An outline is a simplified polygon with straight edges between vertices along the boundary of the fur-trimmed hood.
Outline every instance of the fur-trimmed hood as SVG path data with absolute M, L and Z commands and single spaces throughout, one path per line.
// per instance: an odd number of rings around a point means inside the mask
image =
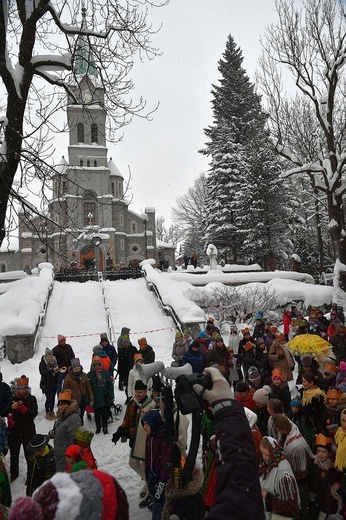
M 57 417 L 57 421 L 62 421 L 74 413 L 80 414 L 79 413 L 79 406 L 76 400 L 72 399 L 72 400 L 69 406 L 62 412 L 60 412 L 58 411 Z

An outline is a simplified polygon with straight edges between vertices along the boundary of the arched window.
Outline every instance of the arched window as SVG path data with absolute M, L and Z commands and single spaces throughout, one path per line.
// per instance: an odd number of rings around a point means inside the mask
M 90 160 L 87 160 L 87 167 L 90 167 Z
M 78 123 L 77 128 L 77 141 L 80 143 L 84 143 L 84 125 L 82 123 Z
M 137 233 L 137 223 L 135 221 L 131 221 L 131 229 L 132 233 Z
M 98 161 L 94 160 L 94 167 L 97 167 L 97 162 Z
M 80 159 L 80 164 L 81 168 L 83 165 L 83 161 L 84 160 Z
M 98 128 L 96 124 L 92 124 L 91 127 L 91 142 L 94 143 L 98 143 Z
M 97 220 L 96 209 L 96 201 L 95 196 L 94 194 L 90 192 L 86 192 L 83 197 L 83 205 L 84 225 L 88 226 L 93 225 L 94 225 Z

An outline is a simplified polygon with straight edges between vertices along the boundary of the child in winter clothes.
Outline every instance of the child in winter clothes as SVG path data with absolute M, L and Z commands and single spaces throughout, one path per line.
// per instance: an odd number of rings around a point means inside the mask
M 332 460 L 332 448 L 333 442 L 331 438 L 327 437 L 322 434 L 318 434 L 316 438 L 316 445 L 317 453 L 314 459 L 312 459 L 310 467 L 309 489 L 310 497 L 310 501 L 315 502 L 316 508 L 319 514 L 324 513 L 325 515 L 320 518 L 327 518 L 331 515 L 337 513 L 338 507 L 338 500 L 334 498 L 331 492 L 331 488 L 334 474 L 335 472 Z
M 53 476 L 56 470 L 54 449 L 48 444 L 48 439 L 44 436 L 40 434 L 36 434 L 31 440 L 28 446 L 28 450 L 29 454 L 28 459 L 28 466 L 26 484 L 26 496 L 32 496 L 33 492 L 44 482 Z
M 235 390 L 240 378 L 239 372 L 237 366 L 237 361 L 233 349 L 229 347 L 227 347 L 227 348 L 229 355 L 228 361 L 229 375 L 229 383 L 231 387 L 233 384 L 234 393 L 235 395 Z
M 290 410 L 286 415 L 292 422 L 294 424 L 298 427 L 299 431 L 302 432 L 302 422 L 303 418 L 301 409 L 302 407 L 300 394 L 296 397 L 291 400 L 290 405 Z
M 330 437 L 334 439 L 337 430 L 341 424 L 341 420 L 340 415 L 342 411 L 346 406 L 345 401 L 345 397 L 339 388 L 335 387 L 331 387 L 327 392 L 326 397 L 326 405 L 323 414 L 321 424 L 321 431 L 325 436 Z
M 84 469 L 87 469 L 88 467 L 86 462 L 82 460 L 82 450 L 80 446 L 75 444 L 68 447 L 65 452 L 66 470 L 67 474 L 72 472 L 77 471 Z
M 339 372 L 336 377 L 336 386 L 342 393 L 346 392 L 346 363 L 345 361 L 341 361 L 339 365 Z
M 172 440 L 166 438 L 166 434 L 163 421 L 159 410 L 149 410 L 144 415 L 141 421 L 143 428 L 147 434 L 146 446 L 145 473 L 149 491 L 153 499 L 152 520 L 160 520 L 165 502 L 165 487 L 170 477 L 171 461 L 171 455 L 174 444 Z
M 82 453 L 82 459 L 86 462 L 89 469 L 97 469 L 98 465 L 96 460 L 92 452 L 91 447 L 91 443 L 94 433 L 87 430 L 83 427 L 78 428 L 76 434 L 76 443 L 81 447 Z

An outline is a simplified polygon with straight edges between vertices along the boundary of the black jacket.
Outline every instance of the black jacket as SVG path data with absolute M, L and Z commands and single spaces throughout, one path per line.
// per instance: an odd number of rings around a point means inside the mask
M 34 452 L 31 452 L 27 460 L 27 469 L 26 492 L 26 496 L 31 496 L 35 490 L 44 482 L 52 477 L 55 473 L 56 466 L 55 465 L 55 458 L 54 449 L 49 444 L 47 445 L 48 453 L 43 456 L 35 456 Z
M 75 358 L 75 355 L 71 346 L 71 345 L 67 344 L 67 342 L 64 346 L 59 344 L 53 348 L 53 353 L 57 360 L 57 361 L 59 368 L 64 367 L 70 367 L 71 363 L 71 359 Z
M 215 501 L 213 507 L 205 519 L 209 520 L 228 520 L 234 518 L 238 520 L 263 520 L 264 512 L 256 461 L 256 452 L 250 428 L 241 403 L 232 400 L 231 405 L 217 411 L 214 416 L 215 422 L 215 431 L 222 459 L 216 462 L 217 483 Z

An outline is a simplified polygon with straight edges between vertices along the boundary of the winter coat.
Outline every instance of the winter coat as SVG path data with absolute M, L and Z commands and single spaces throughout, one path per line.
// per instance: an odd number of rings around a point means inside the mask
M 63 367 L 67 367 L 67 368 L 71 366 L 71 360 L 76 357 L 75 356 L 74 352 L 71 346 L 72 345 L 70 345 L 66 343 L 65 345 L 57 344 L 53 349 L 53 355 L 56 357 L 58 365 L 59 368 Z
M 291 321 L 291 317 L 289 315 L 285 314 L 283 316 L 283 333 L 286 335 L 288 335 L 289 331 L 289 329 Z
M 142 355 L 144 362 L 144 364 L 149 364 L 155 362 L 155 353 L 153 349 L 150 345 L 148 345 L 143 349 L 138 348 L 138 353 Z
M 335 434 L 337 430 L 341 425 L 341 413 L 345 407 L 345 403 L 340 403 L 335 406 L 333 406 L 326 404 L 325 408 L 322 415 L 320 428 L 322 433 L 326 436 L 334 439 Z
M 174 342 L 172 352 L 172 356 L 177 365 L 181 367 L 183 355 L 186 353 L 189 348 L 187 342 L 183 339 L 180 343 Z
M 205 360 L 206 366 L 211 366 L 214 364 L 218 364 L 216 365 L 222 366 L 227 373 L 228 376 L 229 372 L 228 366 L 229 362 L 229 354 L 227 349 L 224 344 L 222 347 L 215 347 L 211 350 L 210 350 L 206 356 Z
M 331 488 L 334 478 L 335 471 L 331 459 L 328 459 L 322 466 L 317 456 L 310 462 L 309 491 L 315 494 L 315 499 L 317 503 L 319 511 L 329 514 L 333 514 L 337 513 L 338 507 L 338 501 L 334 499 L 331 493 Z
M 36 433 L 34 420 L 38 413 L 38 407 L 36 397 L 31 395 L 29 391 L 22 397 L 16 393 L 14 397 L 14 402 L 22 401 L 22 403 L 18 409 L 11 409 L 6 412 L 11 414 L 11 419 L 9 419 L 9 433 L 10 437 L 14 436 L 21 440 L 26 445 L 29 441 Z
M 145 462 L 145 472 L 148 489 L 153 498 L 153 502 L 165 503 L 165 495 L 164 488 L 170 477 L 171 471 L 171 456 L 174 445 L 174 440 L 166 438 L 166 433 L 164 428 L 155 434 L 149 434 L 146 439 Z
M 45 449 L 42 455 L 38 455 L 33 452 L 30 453 L 27 460 L 27 468 L 26 491 L 26 496 L 32 496 L 33 492 L 44 482 L 52 477 L 55 473 L 55 456 L 54 449 L 49 444 L 45 446 Z
M 6 415 L 6 411 L 8 411 L 11 407 L 13 400 L 13 395 L 10 386 L 2 381 L 0 383 L 0 416 L 3 417 Z
M 0 417 L 0 454 L 6 454 L 9 447 L 8 436 L 8 428 L 4 419 L 5 418 Z
M 114 346 L 108 341 L 107 345 L 105 346 L 101 344 L 101 345 L 109 358 L 112 364 L 113 368 L 116 366 L 118 355 Z
M 43 393 L 50 392 L 54 394 L 57 389 L 57 372 L 54 373 L 53 366 L 48 365 L 45 361 L 45 356 L 43 355 L 39 364 L 39 370 L 41 377 L 40 383 L 40 387 Z
M 142 425 L 141 420 L 145 412 L 156 407 L 156 403 L 147 395 L 139 402 L 136 398 L 132 398 L 127 407 L 121 427 L 124 429 L 126 437 L 130 440 L 129 444 L 131 449 L 131 456 L 136 459 L 145 460 L 146 440 L 147 435 Z
M 240 397 L 240 396 L 236 394 L 236 400 L 241 403 L 243 407 L 249 408 L 251 411 L 255 412 L 256 406 L 256 405 L 253 399 L 254 391 L 255 393 L 254 388 L 250 388 L 248 392 L 245 397 L 241 398 Z
M 111 360 L 107 354 L 104 350 L 100 350 L 95 353 L 93 353 L 91 363 L 92 363 L 95 357 L 99 357 L 103 368 L 105 370 L 112 376 L 113 374 L 114 367 L 111 362 Z M 92 365 L 91 368 L 92 370 Z
M 346 335 L 341 336 L 337 333 L 335 333 L 329 340 L 329 341 L 332 346 L 332 350 L 338 364 L 342 361 L 346 361 Z
M 134 388 L 136 381 L 141 379 L 138 369 L 136 364 L 135 363 L 129 374 L 128 380 L 127 393 L 128 397 L 132 397 L 135 395 L 134 392 Z M 146 382 L 148 393 L 151 393 L 152 389 L 152 385 L 153 383 L 152 378 L 148 378 L 147 383 Z
M 215 423 L 215 430 L 220 456 L 216 463 L 217 483 L 215 501 L 211 511 L 207 516 L 205 520 L 228 520 L 234 518 L 238 520 L 246 520 L 250 519 L 262 520 L 264 516 L 263 504 L 259 482 L 255 448 L 250 428 L 241 403 L 232 400 L 232 406 L 227 406 L 218 410 L 214 415 Z
M 303 426 L 303 431 L 304 437 L 308 437 L 307 436 L 306 428 L 313 429 L 316 433 L 321 431 L 321 425 L 325 409 L 324 398 L 322 394 L 318 395 L 313 397 L 309 403 L 304 405 L 302 402 Z M 302 394 L 304 400 L 304 390 Z
M 123 336 L 125 335 L 129 335 L 131 329 L 127 327 L 122 327 L 120 335 L 118 338 L 117 343 L 118 355 L 120 354 L 120 350 L 124 348 L 123 341 Z
M 270 399 L 274 398 L 280 400 L 283 406 L 284 412 L 284 414 L 287 414 L 290 410 L 291 394 L 287 383 L 283 381 L 279 386 L 277 386 L 273 384 L 270 385 L 271 391 L 270 395 L 269 396 Z
M 109 374 L 106 370 L 102 369 L 101 373 L 102 381 L 102 385 L 99 384 L 99 380 L 94 370 L 90 371 L 87 376 L 90 381 L 91 387 L 93 393 L 94 399 L 94 403 L 93 407 L 95 408 L 108 407 L 114 399 L 114 387 Z
M 236 356 L 239 363 L 242 364 L 243 362 L 243 360 L 246 354 L 246 352 L 244 348 L 244 345 L 248 342 L 254 343 L 255 344 L 254 340 L 252 336 L 251 335 L 249 339 L 247 339 L 243 337 L 240 341 L 239 343 L 237 356 Z
M 205 355 L 202 351 L 201 348 L 196 352 L 193 351 L 190 346 L 187 352 L 183 355 L 182 361 L 182 365 L 184 365 L 188 363 L 192 366 L 193 373 L 196 373 L 201 374 L 203 371 L 205 367 Z
M 54 444 L 56 468 L 56 472 L 64 472 L 66 467 L 65 458 L 65 451 L 71 444 L 75 444 L 75 438 L 77 429 L 82 425 L 79 410 L 78 403 L 73 399 L 67 409 L 65 409 L 63 413 L 58 414 L 58 417 L 55 422 L 53 428 L 49 433 L 50 437 L 54 439 Z
M 260 321 L 262 322 L 259 324 L 256 323 L 255 327 L 254 328 L 253 334 L 252 336 L 254 341 L 256 341 L 258 339 L 263 338 L 264 341 L 265 335 L 265 326 L 264 322 Z
M 134 362 L 134 355 L 138 353 L 137 349 L 131 344 L 130 345 L 121 349 L 119 353 L 118 364 L 118 368 L 119 374 L 126 382 L 128 379 L 128 375 L 133 366 Z
M 77 374 L 74 373 L 70 367 L 66 376 L 64 380 L 63 387 L 64 390 L 68 389 L 72 391 L 71 392 L 72 399 L 76 400 L 79 406 L 80 405 L 86 406 L 88 403 L 94 402 L 94 397 L 91 386 L 90 382 L 86 374 L 82 371 Z
M 274 368 L 277 368 L 281 370 L 284 381 L 293 381 L 293 371 L 295 363 L 294 359 L 291 353 L 287 348 L 285 350 L 275 339 L 270 347 L 268 356 L 269 360 L 273 362 Z

